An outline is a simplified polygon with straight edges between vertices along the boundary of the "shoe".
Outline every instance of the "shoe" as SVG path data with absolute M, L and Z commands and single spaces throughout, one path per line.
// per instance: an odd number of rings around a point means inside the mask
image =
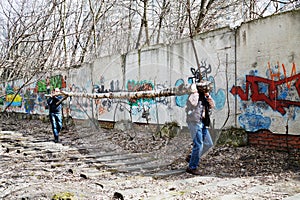
M 187 155 L 189 156 L 186 156 L 185 160 L 188 164 L 190 161 L 191 155 Z
M 197 169 L 190 169 L 189 166 L 186 170 L 187 173 L 194 175 L 201 175 L 201 172 Z
M 54 140 L 55 143 L 59 143 L 60 141 L 59 142 L 59 137 L 57 135 Z

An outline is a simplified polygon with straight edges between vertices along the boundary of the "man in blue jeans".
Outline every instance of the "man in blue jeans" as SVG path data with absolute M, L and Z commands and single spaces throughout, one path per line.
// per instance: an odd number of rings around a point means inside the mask
M 203 146 L 206 150 L 213 146 L 212 140 L 208 130 L 209 123 L 209 119 L 207 120 L 209 116 L 209 110 L 214 107 L 214 102 L 208 93 L 204 93 L 203 91 L 198 91 L 198 90 L 195 84 L 192 84 L 191 87 L 192 94 L 188 98 L 186 111 L 187 113 L 187 121 L 188 127 L 190 131 L 193 142 L 193 146 L 192 151 L 190 155 L 187 160 L 189 163 L 189 165 L 185 172 L 195 175 L 199 175 L 201 174 L 198 168 L 199 163 L 201 156 L 203 152 Z
M 62 100 L 62 96 L 58 95 L 60 94 L 60 90 L 59 88 L 55 88 L 55 90 L 51 92 L 51 94 L 50 98 L 47 99 L 47 103 L 49 108 L 49 116 L 52 127 L 52 129 L 54 136 L 54 142 L 57 143 L 59 142 L 59 134 L 62 128 L 62 104 L 61 106 Z

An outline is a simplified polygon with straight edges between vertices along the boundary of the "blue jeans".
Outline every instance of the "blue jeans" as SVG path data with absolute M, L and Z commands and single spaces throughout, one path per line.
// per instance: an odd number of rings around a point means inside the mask
M 50 113 L 49 115 L 51 124 L 52 126 L 52 130 L 55 138 L 58 138 L 59 134 L 60 130 L 61 132 L 62 126 L 62 114 L 60 113 Z
M 193 142 L 193 146 L 191 154 L 191 158 L 189 164 L 189 168 L 192 169 L 196 169 L 198 166 L 202 153 L 206 152 L 209 148 L 213 146 L 213 143 L 207 127 L 204 126 L 202 122 L 197 123 L 193 122 L 189 122 L 188 125 L 191 135 Z
M 203 144 L 204 144 L 203 146 L 203 150 L 201 155 L 202 155 L 207 151 L 213 146 L 213 142 L 210 134 L 208 128 L 204 126 L 202 130 L 204 139 L 202 140 L 204 141 Z

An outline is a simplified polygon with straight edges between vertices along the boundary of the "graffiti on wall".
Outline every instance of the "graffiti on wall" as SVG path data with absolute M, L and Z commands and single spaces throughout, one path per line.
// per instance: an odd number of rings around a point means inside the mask
M 86 93 L 91 90 L 94 93 L 116 92 L 121 91 L 119 80 L 109 80 L 109 85 L 103 76 L 101 76 L 96 84 L 92 84 L 88 79 L 84 84 L 85 86 L 74 84 L 67 86 L 67 77 L 62 75 L 57 75 L 48 77 L 39 80 L 29 86 L 24 87 L 15 98 L 10 109 L 14 111 L 26 112 L 30 114 L 37 113 L 47 113 L 46 106 L 46 98 L 45 94 L 49 93 L 53 89 L 57 87 L 66 89 L 68 91 L 78 93 Z M 130 106 L 130 111 L 133 116 L 143 117 L 146 110 L 154 121 L 157 116 L 157 104 L 161 105 L 168 109 L 173 109 L 171 102 L 172 98 L 170 97 L 144 98 L 131 100 L 123 100 L 120 104 L 120 100 L 114 99 L 100 99 L 94 100 L 81 97 L 70 97 L 69 113 L 76 118 L 86 118 L 89 113 L 94 109 L 99 115 L 110 112 L 116 112 L 112 108 L 117 108 L 121 112 L 127 111 L 126 106 Z M 217 90 L 215 86 L 215 80 L 210 74 L 212 70 L 211 65 L 203 61 L 202 60 L 200 69 L 204 79 L 211 81 L 214 86 L 211 95 L 215 99 L 217 109 L 222 109 L 225 101 L 225 95 L 224 90 L 220 89 Z M 156 84 L 148 80 L 128 80 L 123 91 L 136 91 L 159 90 L 171 87 L 168 82 Z M 6 105 L 18 91 L 18 87 L 7 84 L 6 88 L 0 87 L 5 95 L 0 101 L 0 104 Z M 194 68 L 190 68 L 191 75 L 186 80 L 182 79 L 178 79 L 174 86 L 178 86 L 182 84 L 186 81 L 190 84 L 197 79 L 197 70 Z M 175 102 L 178 107 L 183 108 L 186 106 L 188 95 L 183 95 L 181 96 L 175 96 Z
M 197 82 L 201 82 L 200 81 L 202 77 L 202 80 L 208 80 L 208 77 L 209 75 L 212 71 L 211 64 L 207 64 L 207 62 L 206 60 L 202 60 L 200 64 L 200 67 L 196 69 L 192 67 L 191 66 L 190 70 L 192 74 L 192 76 L 188 78 L 188 83 L 190 83 L 190 85 L 193 81 Z M 200 79 L 199 69 L 201 73 L 201 75 L 202 76 Z
M 23 85 L 21 83 L 19 84 L 16 82 L 9 83 L 5 85 L 0 86 L 0 91 L 2 95 L 0 99 L 0 106 L 6 106 L 11 105 L 7 108 L 9 111 L 24 112 L 29 114 L 36 113 L 45 113 L 46 101 L 45 93 L 49 93 L 51 89 L 58 87 L 59 88 L 66 88 L 66 78 L 61 75 L 57 75 L 52 77 L 47 77 L 46 79 L 42 79 L 30 85 L 26 86 L 21 89 L 19 88 Z
M 91 113 L 93 101 L 92 99 L 81 97 L 70 97 L 70 114 L 74 117 L 79 119 L 83 119 L 87 118 L 90 113 Z M 79 86 L 75 84 L 73 84 L 69 87 L 69 91 L 75 93 L 88 93 L 88 89 L 90 84 L 90 81 L 87 81 L 86 86 Z
M 6 90 L 6 98 L 5 96 L 6 105 L 12 104 L 10 105 L 13 107 L 21 107 L 22 105 L 22 98 L 19 94 L 15 94 L 15 91 L 19 89 L 17 88 L 15 88 L 10 85 L 7 85 Z
M 226 94 L 224 89 L 217 89 L 214 77 L 210 75 L 212 71 L 211 66 L 212 65 L 208 64 L 204 61 L 201 62 L 201 66 L 200 68 L 203 80 L 208 80 L 212 85 L 212 89 L 210 92 L 211 97 L 214 99 L 215 103 L 215 108 L 216 110 L 220 110 L 224 108 L 226 98 Z M 192 84 L 194 81 L 198 82 L 199 80 L 199 69 L 196 69 L 192 67 L 190 69 L 192 76 L 188 77 L 188 81 L 187 79 L 188 84 Z M 177 106 L 181 107 L 185 107 L 188 97 L 188 95 L 183 95 L 179 96 L 176 96 L 175 101 Z M 180 86 L 181 84 L 185 84 L 185 81 L 182 79 L 178 79 L 175 84 L 176 87 Z
M 212 86 L 212 90 L 211 90 L 210 94 L 212 98 L 215 102 L 215 109 L 218 110 L 222 110 L 224 107 L 226 99 L 226 95 L 225 90 L 221 88 L 217 89 L 214 77 L 213 76 L 209 76 L 211 77 L 208 77 L 208 81 L 211 82 Z
M 218 110 L 222 110 L 224 107 L 226 99 L 226 94 L 224 89 L 217 89 L 216 87 L 214 78 L 211 76 L 209 77 L 208 78 L 208 82 L 209 80 L 212 84 L 212 89 L 210 92 L 211 97 L 214 99 L 215 103 L 215 109 Z M 175 99 L 176 104 L 178 107 L 182 107 L 182 108 L 186 106 L 187 98 L 188 100 L 188 95 L 186 94 L 187 95 L 176 96 Z M 184 84 L 184 80 L 182 79 L 178 79 L 175 84 L 176 87 L 182 84 Z M 189 82 L 190 78 L 188 81 Z M 191 84 L 190 82 L 189 84 Z
M 99 93 L 116 92 L 121 91 L 120 87 L 120 83 L 119 80 L 111 80 L 109 83 L 109 88 L 105 88 L 105 77 L 103 76 L 101 76 L 99 82 L 101 83 L 97 84 L 94 84 L 93 87 L 93 93 Z M 98 112 L 100 115 L 111 111 L 113 107 L 113 104 L 117 101 L 113 99 L 105 98 L 107 99 L 97 99 L 95 102 Z M 121 111 L 122 112 L 124 110 L 121 104 L 119 107 L 119 111 Z
M 146 113 L 147 112 L 151 109 L 152 105 L 156 103 L 154 99 L 152 98 L 142 98 L 138 99 L 133 99 L 129 100 L 129 104 L 131 108 L 132 115 L 137 115 L 142 112 L 142 113 Z M 128 80 L 126 86 L 127 91 L 132 92 L 145 91 L 154 90 L 154 84 L 150 81 L 144 80 L 142 81 Z
M 118 105 L 118 111 L 123 113 L 126 109 L 124 103 L 130 106 L 130 112 L 132 116 L 141 116 L 148 112 L 152 112 L 151 108 L 155 105 L 160 104 L 168 107 L 168 109 L 171 105 L 170 98 L 166 97 L 159 97 L 155 98 L 149 98 L 131 99 L 127 101 L 122 101 L 115 99 L 111 99 L 107 98 L 94 100 L 98 111 L 100 115 L 111 112 L 115 105 Z M 131 92 L 146 91 L 157 89 L 158 90 L 163 89 L 168 87 L 167 84 L 158 84 L 154 85 L 153 81 L 144 80 L 140 81 L 132 80 L 128 80 L 125 86 L 125 91 Z M 108 88 L 105 87 L 105 77 L 101 76 L 99 80 L 99 84 L 93 84 L 93 92 L 98 93 L 117 92 L 121 91 L 120 84 L 119 80 L 111 80 Z M 157 114 L 153 113 L 152 119 L 154 119 Z M 148 114 L 151 115 L 151 113 Z
M 171 102 L 169 97 L 156 97 L 156 103 L 166 106 L 169 108 L 171 107 Z M 168 88 L 168 86 L 165 82 L 165 84 L 156 84 L 155 89 L 158 90 L 162 90 Z
M 278 63 L 272 67 L 270 63 L 268 63 L 268 67 L 266 73 L 267 78 L 262 77 L 258 76 L 258 71 L 251 71 L 249 75 L 246 75 L 245 83 L 241 86 L 233 86 L 230 92 L 234 95 L 238 95 L 242 101 L 243 106 L 242 107 L 243 114 L 239 117 L 239 121 L 243 127 L 250 131 L 255 131 L 261 129 L 269 128 L 271 124 L 271 118 L 263 116 L 263 111 L 270 108 L 274 111 L 279 113 L 283 116 L 287 113 L 287 109 L 291 107 L 299 107 L 300 105 L 299 96 L 300 98 L 300 74 L 296 74 L 296 65 L 297 64 L 293 63 L 291 69 L 291 74 L 289 77 L 287 74 L 285 65 L 283 63 L 280 67 L 279 63 Z M 296 116 L 296 112 L 295 111 L 293 116 L 294 120 Z
M 27 89 L 26 90 L 24 94 L 24 104 L 25 112 L 29 114 L 34 112 L 34 110 L 36 102 L 37 97 L 37 93 L 33 93 L 35 92 L 29 88 Z
M 36 92 L 42 93 L 41 92 L 45 93 L 46 92 L 48 93 L 55 88 L 66 88 L 66 81 L 67 77 L 65 75 L 64 77 L 61 75 L 55 75 L 57 76 L 47 77 L 46 78 L 46 79 L 39 80 L 36 85 Z
M 104 82 L 105 84 L 105 80 L 104 76 L 101 76 L 100 79 L 100 84 L 94 84 L 93 87 L 93 92 L 96 93 L 103 93 L 112 92 L 116 92 L 120 91 L 120 84 L 119 80 L 111 80 L 109 84 L 110 86 L 109 88 L 105 88 Z
M 20 87 L 16 85 L 18 84 L 7 84 L 4 90 L 4 97 L 6 98 L 2 98 L 2 102 L 1 105 L 4 106 L 10 106 L 6 109 L 10 111 L 20 112 L 33 113 L 34 107 L 36 103 L 35 102 L 37 95 L 32 93 L 33 89 L 31 91 L 30 86 L 25 89 L 26 88 L 20 89 Z M 3 93 L 3 88 L 1 88 L 1 89 Z
M 188 94 L 184 94 L 186 95 L 176 96 L 175 98 L 175 102 L 177 106 L 182 108 L 186 106 L 186 103 L 188 99 Z M 182 79 L 178 79 L 175 83 L 175 87 L 177 87 L 183 84 L 185 84 L 185 81 Z M 190 78 L 189 80 L 188 78 L 188 82 L 191 82 L 188 84 L 191 84 L 192 83 Z

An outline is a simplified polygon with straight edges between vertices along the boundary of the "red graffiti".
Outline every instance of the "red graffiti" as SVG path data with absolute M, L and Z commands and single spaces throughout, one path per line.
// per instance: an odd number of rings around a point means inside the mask
M 249 100 L 249 88 L 251 91 L 251 100 L 254 102 L 262 101 L 267 103 L 273 110 L 277 110 L 279 112 L 283 115 L 287 112 L 283 108 L 287 108 L 292 105 L 296 106 L 300 106 L 300 102 L 292 101 L 290 100 L 278 99 L 278 87 L 279 87 L 283 84 L 290 83 L 294 80 L 294 85 L 297 91 L 299 98 L 300 96 L 300 74 L 297 74 L 292 76 L 287 78 L 287 77 L 281 80 L 275 81 L 264 78 L 251 75 L 247 75 L 246 78 L 246 86 L 245 91 L 239 86 L 233 86 L 230 92 L 234 95 L 239 95 L 240 98 L 245 101 Z M 262 83 L 268 86 L 268 92 L 266 93 L 260 93 L 259 88 L 259 83 Z

